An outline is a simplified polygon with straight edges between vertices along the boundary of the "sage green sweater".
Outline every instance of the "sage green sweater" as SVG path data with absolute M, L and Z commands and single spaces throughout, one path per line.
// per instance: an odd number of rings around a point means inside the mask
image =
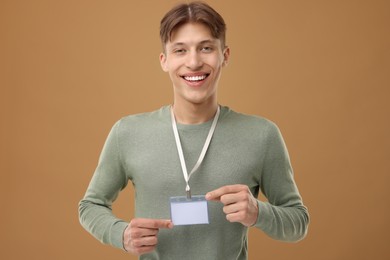
M 121 190 L 131 181 L 135 189 L 135 216 L 141 218 L 170 219 L 169 198 L 173 196 L 185 196 L 185 185 L 171 124 L 170 107 L 166 106 L 153 112 L 124 117 L 114 125 L 106 141 L 95 172 L 84 197 L 79 203 L 79 215 L 82 226 L 103 243 L 123 249 L 123 233 L 128 223 L 114 216 L 110 208 Z M 307 208 L 303 205 L 301 197 L 295 184 L 288 154 L 280 132 L 275 124 L 261 117 L 245 115 L 233 111 L 227 107 L 221 107 L 220 117 L 207 153 L 201 166 L 191 177 L 189 182 L 193 195 L 201 195 L 225 185 L 246 184 L 256 198 L 261 190 L 268 202 L 258 201 L 259 213 L 255 227 L 275 239 L 286 241 L 298 241 L 306 235 L 309 219 Z M 169 260 L 198 259 L 210 260 L 247 259 L 248 238 L 247 234 L 248 228 L 239 223 L 231 223 L 227 221 L 222 210 L 222 204 L 218 202 L 209 202 L 209 212 L 210 224 L 204 225 L 176 226 L 172 229 L 160 230 L 158 237 L 158 245 L 155 251 L 149 254 L 142 255 L 140 259 L 165 259 Z M 213 120 L 199 125 L 177 125 L 187 166 L 189 172 L 197 161 Z

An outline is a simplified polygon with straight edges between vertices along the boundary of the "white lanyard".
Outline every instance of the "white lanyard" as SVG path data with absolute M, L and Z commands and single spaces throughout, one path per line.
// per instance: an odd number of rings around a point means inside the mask
M 220 108 L 218 105 L 218 108 L 213 120 L 212 125 L 210 129 L 204 145 L 202 149 L 201 153 L 197 162 L 191 171 L 190 174 L 188 174 L 186 165 L 182 148 L 179 135 L 175 118 L 172 106 L 171 109 L 171 116 L 172 126 L 175 138 L 177 148 L 181 165 L 183 174 L 186 184 L 186 188 L 187 198 L 191 199 L 191 194 L 190 190 L 189 181 L 190 176 L 198 169 L 202 162 L 208 149 L 211 140 L 215 129 L 216 127 L 220 112 Z

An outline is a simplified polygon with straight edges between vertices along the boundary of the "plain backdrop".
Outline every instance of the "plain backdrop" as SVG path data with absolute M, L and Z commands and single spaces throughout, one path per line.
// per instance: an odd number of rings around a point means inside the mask
M 309 234 L 305 240 L 292 244 L 272 240 L 259 230 L 249 229 L 249 259 L 312 259 L 321 260 L 344 259 L 389 259 L 389 184 L 390 124 L 389 120 L 390 54 L 390 2 L 385 0 L 281 1 L 264 0 L 218 1 L 208 2 L 223 15 L 228 26 L 227 43 L 231 49 L 230 63 L 223 71 L 219 89 L 219 102 L 243 113 L 259 115 L 271 119 L 280 127 L 289 150 L 298 186 L 311 215 Z M 168 75 L 161 70 L 158 58 L 161 48 L 159 37 L 159 21 L 177 1 L 83 0 L 54 1 L 0 0 L 0 109 L 1 117 L 0 192 L 1 198 L 0 231 L 0 259 L 137 259 L 117 249 L 103 245 L 81 228 L 78 219 L 78 202 L 82 198 L 93 173 L 106 136 L 114 123 L 123 116 L 157 109 L 172 102 L 172 88 Z M 114 213 L 128 221 L 133 217 L 133 190 L 129 184 L 114 205 Z

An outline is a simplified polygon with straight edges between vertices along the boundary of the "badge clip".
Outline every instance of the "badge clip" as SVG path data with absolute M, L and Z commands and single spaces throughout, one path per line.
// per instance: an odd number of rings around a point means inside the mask
M 187 199 L 189 199 L 190 201 L 191 197 L 191 190 L 190 189 L 186 189 Z

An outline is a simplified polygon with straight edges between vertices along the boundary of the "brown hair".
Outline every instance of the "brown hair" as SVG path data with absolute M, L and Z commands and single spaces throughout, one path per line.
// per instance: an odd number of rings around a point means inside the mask
M 165 45 L 171 38 L 173 31 L 179 27 L 184 24 L 193 22 L 196 23 L 201 23 L 207 26 L 210 30 L 212 36 L 217 39 L 221 40 L 221 44 L 223 49 L 225 47 L 226 29 L 226 25 L 221 15 L 215 11 L 212 7 L 205 3 L 196 1 L 186 4 L 180 4 L 174 7 L 168 12 L 166 14 L 161 21 L 160 26 L 160 36 L 163 47 L 165 50 Z

